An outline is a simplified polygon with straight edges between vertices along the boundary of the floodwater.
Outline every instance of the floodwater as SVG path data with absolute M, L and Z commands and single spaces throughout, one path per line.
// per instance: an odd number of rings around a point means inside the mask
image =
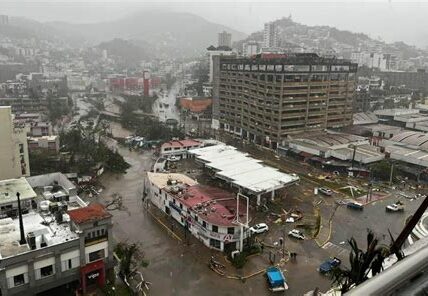
M 213 251 L 199 244 L 185 245 L 169 235 L 165 229 L 148 214 L 142 204 L 143 180 L 146 171 L 150 169 L 153 162 L 151 151 L 142 153 L 130 151 L 124 147 L 118 150 L 131 165 L 126 174 L 118 176 L 104 175 L 101 180 L 106 188 L 100 197 L 109 200 L 113 193 L 119 193 L 123 198 L 123 203 L 127 210 L 112 210 L 114 224 L 113 233 L 116 240 L 139 244 L 149 263 L 148 267 L 142 270 L 145 279 L 152 282 L 149 295 L 272 295 L 267 289 L 266 281 L 263 275 L 258 275 L 244 282 L 237 280 L 220 277 L 208 268 L 207 263 L 211 255 L 221 256 L 221 254 Z M 350 210 L 343 206 L 338 209 L 334 219 L 331 243 L 343 249 L 349 248 L 344 242 L 352 236 L 364 247 L 367 228 L 374 229 L 383 242 L 389 243 L 388 229 L 396 237 L 404 225 L 406 217 L 416 209 L 422 200 L 404 201 L 406 205 L 406 211 L 402 213 L 385 213 L 385 205 L 397 201 L 395 197 L 367 205 L 363 212 Z M 328 257 L 327 250 L 318 248 L 312 239 L 298 242 L 287 239 L 287 248 L 297 251 L 299 255 L 296 262 L 290 262 L 285 265 L 285 272 L 290 288 L 285 295 L 301 295 L 318 287 L 323 291 L 328 290 L 330 282 L 327 278 L 320 275 L 316 270 L 320 263 Z M 249 274 L 248 270 L 256 271 L 259 267 L 268 265 L 267 254 L 261 256 L 253 257 L 247 264 L 245 274 Z M 322 210 L 330 210 L 333 205 L 325 204 Z
M 154 102 L 153 107 L 153 113 L 158 117 L 159 121 L 164 122 L 168 119 L 174 119 L 178 122 L 180 118 L 179 117 L 180 112 L 177 110 L 176 103 L 176 97 L 180 90 L 180 82 L 175 82 L 170 89 L 167 94 L 162 92 L 158 93 L 158 99 Z
M 109 200 L 113 193 L 118 193 L 123 197 L 124 211 L 112 211 L 113 217 L 113 233 L 116 240 L 131 243 L 135 242 L 140 244 L 146 258 L 149 262 L 149 266 L 142 270 L 145 279 L 153 283 L 150 289 L 150 295 L 270 295 L 267 289 L 266 281 L 263 275 L 258 275 L 248 280 L 244 284 L 241 280 L 227 279 L 219 276 L 207 267 L 208 259 L 213 254 L 220 256 L 221 254 L 198 244 L 186 245 L 179 242 L 168 234 L 146 211 L 142 205 L 143 179 L 144 174 L 150 167 L 153 160 L 150 152 L 138 153 L 119 147 L 119 151 L 131 165 L 126 174 L 120 176 L 104 175 L 101 180 L 106 188 L 102 193 L 101 198 Z M 306 275 L 313 274 L 318 263 L 310 259 L 304 259 L 305 264 L 291 263 L 286 266 L 287 272 L 293 275 L 287 295 L 301 295 L 311 289 L 315 288 L 318 282 L 324 282 L 321 288 L 327 288 L 324 280 L 315 278 L 309 285 Z M 254 263 L 247 263 L 249 268 Z M 263 260 L 261 256 L 256 260 Z M 295 271 L 299 274 L 294 275 Z

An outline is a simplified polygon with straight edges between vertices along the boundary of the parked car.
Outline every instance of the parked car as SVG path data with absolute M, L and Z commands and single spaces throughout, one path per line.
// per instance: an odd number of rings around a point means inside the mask
M 272 267 L 267 268 L 266 272 L 266 276 L 269 287 L 269 290 L 273 292 L 282 292 L 288 289 L 288 286 L 286 282 L 286 279 L 282 271 L 277 267 L 274 266 Z
M 173 155 L 173 156 L 168 157 L 168 161 L 174 162 L 179 160 L 179 158 L 178 157 Z
M 296 229 L 292 229 L 294 230 L 289 231 L 288 235 L 292 237 L 297 239 L 304 240 L 305 238 L 304 234 L 300 231 Z
M 398 200 L 398 202 L 386 206 L 386 211 L 389 212 L 397 212 L 404 211 L 404 205 L 400 202 Z
M 323 274 L 326 274 L 332 271 L 333 268 L 337 267 L 341 264 L 341 260 L 335 257 L 334 258 L 330 258 L 321 264 L 319 268 L 319 272 Z
M 358 210 L 362 210 L 364 209 L 363 204 L 356 202 L 349 202 L 348 204 L 347 202 L 347 207 L 351 209 Z
M 333 194 L 333 191 L 329 189 L 324 187 L 321 187 L 317 190 L 320 190 L 318 191 L 325 195 L 330 196 Z
M 263 233 L 269 230 L 268 226 L 266 226 L 268 225 L 264 223 L 260 223 L 255 225 L 250 228 L 250 232 L 253 233 L 258 234 Z

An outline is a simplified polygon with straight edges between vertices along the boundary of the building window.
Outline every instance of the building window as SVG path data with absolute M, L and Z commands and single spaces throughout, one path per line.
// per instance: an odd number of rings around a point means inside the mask
M 53 265 L 50 265 L 40 268 L 40 274 L 41 278 L 43 278 L 53 275 L 54 273 Z
M 102 259 L 105 257 L 104 249 L 100 249 L 102 250 L 94 251 L 96 252 L 89 253 L 89 262 L 91 262 Z
M 14 287 L 20 286 L 24 284 L 25 284 L 25 275 L 23 274 L 18 274 L 20 275 L 15 275 L 13 278 Z
M 210 239 L 210 246 L 214 248 L 219 249 L 221 248 L 221 242 L 218 240 L 214 239 Z
M 218 226 L 214 225 L 212 227 L 212 232 L 216 232 L 217 234 L 218 230 Z
M 79 257 L 75 257 L 70 259 L 61 261 L 61 268 L 62 272 L 76 268 L 80 266 L 80 261 L 79 263 L 80 258 Z
M 206 222 L 204 221 L 203 220 L 202 225 L 205 229 L 207 226 Z
M 235 228 L 233 227 L 228 227 L 227 229 L 227 233 L 230 234 L 234 234 L 235 232 Z

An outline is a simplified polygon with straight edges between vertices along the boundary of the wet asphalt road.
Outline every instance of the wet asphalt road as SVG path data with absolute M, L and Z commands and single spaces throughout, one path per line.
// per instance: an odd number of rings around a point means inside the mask
M 210 270 L 207 265 L 207 260 L 212 252 L 208 248 L 196 246 L 187 247 L 168 235 L 166 231 L 146 212 L 142 205 L 141 198 L 144 171 L 149 170 L 152 161 L 150 153 L 146 152 L 142 154 L 135 152 L 130 152 L 126 149 L 120 147 L 119 151 L 132 166 L 124 176 L 104 176 L 101 180 L 106 188 L 100 198 L 108 199 L 114 193 L 119 193 L 123 198 L 123 203 L 127 211 L 112 211 L 113 217 L 113 233 L 117 241 L 138 242 L 141 246 L 150 265 L 143 270 L 144 278 L 153 283 L 149 295 L 265 295 L 269 295 L 266 288 L 264 276 L 258 276 L 244 283 L 240 281 L 221 278 Z
M 214 252 L 203 246 L 193 245 L 189 247 L 184 245 L 173 238 L 146 212 L 142 205 L 143 179 L 144 173 L 149 170 L 153 161 L 150 152 L 139 153 L 129 151 L 125 148 L 119 148 L 119 151 L 131 165 L 126 174 L 121 176 L 103 176 L 102 182 L 106 188 L 100 197 L 108 199 L 114 192 L 122 195 L 126 211 L 113 211 L 114 235 L 117 241 L 137 242 L 141 245 L 149 264 L 143 271 L 145 278 L 153 283 L 149 295 L 269 295 L 264 277 L 260 275 L 252 278 L 243 284 L 242 281 L 226 279 L 218 276 L 207 267 L 207 259 Z M 360 244 L 364 247 L 367 228 L 375 229 L 381 239 L 385 233 L 385 242 L 389 243 L 388 228 L 396 238 L 403 226 L 408 213 L 413 213 L 422 200 L 409 201 L 402 198 L 406 205 L 406 212 L 402 214 L 398 213 L 386 213 L 384 209 L 386 205 L 397 200 L 395 196 L 382 201 L 378 201 L 366 206 L 363 212 L 350 210 L 343 206 L 339 207 L 335 215 L 331 240 L 333 244 L 348 248 L 342 242 L 354 236 Z M 329 256 L 325 250 L 318 248 L 312 240 L 301 242 L 287 240 L 287 247 L 305 256 L 298 257 L 296 263 L 290 262 L 285 266 L 290 288 L 285 295 L 300 295 L 318 286 L 321 291 L 326 291 L 330 285 L 330 281 L 317 273 L 316 269 L 323 260 Z M 334 203 L 332 199 L 326 201 L 320 210 L 329 213 Z

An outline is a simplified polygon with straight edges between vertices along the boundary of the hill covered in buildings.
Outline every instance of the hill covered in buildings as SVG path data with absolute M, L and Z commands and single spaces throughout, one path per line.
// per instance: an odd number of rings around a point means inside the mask
M 381 40 L 374 39 L 363 33 L 357 33 L 326 26 L 309 26 L 293 21 L 290 16 L 274 21 L 278 30 L 281 47 L 289 49 L 291 51 L 307 51 L 317 52 L 321 54 L 331 54 L 339 57 L 350 58 L 352 52 L 361 51 L 368 51 L 394 54 L 404 59 L 414 58 L 427 55 L 427 51 L 406 44 L 402 42 L 387 43 Z M 245 39 L 235 43 L 235 45 L 238 49 L 242 49 L 242 44 L 248 41 L 263 41 L 263 31 L 259 31 L 251 34 Z

